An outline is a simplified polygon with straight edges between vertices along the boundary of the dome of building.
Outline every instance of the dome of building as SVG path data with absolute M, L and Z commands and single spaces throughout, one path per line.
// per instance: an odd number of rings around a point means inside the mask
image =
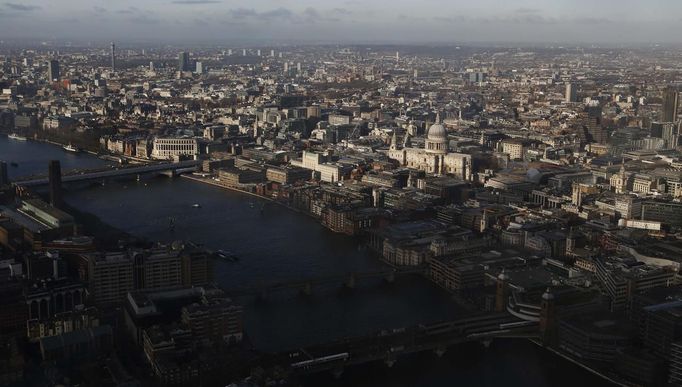
M 427 138 L 430 140 L 447 140 L 447 132 L 445 128 L 442 124 L 438 123 L 434 123 L 429 129 L 427 134 Z
M 431 154 L 435 154 L 444 155 L 448 153 L 448 142 L 449 142 L 446 129 L 440 122 L 440 117 L 438 113 L 435 123 L 429 128 L 425 144 L 426 152 Z

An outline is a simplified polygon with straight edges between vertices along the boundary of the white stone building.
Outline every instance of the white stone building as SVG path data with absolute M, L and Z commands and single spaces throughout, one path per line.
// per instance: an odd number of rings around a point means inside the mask
M 450 174 L 465 180 L 471 180 L 472 176 L 472 164 L 471 155 L 451 152 L 449 150 L 447 131 L 441 123 L 438 116 L 436 123 L 430 127 L 428 131 L 424 149 L 411 147 L 409 133 L 406 136 L 403 146 L 399 147 L 397 144 L 397 137 L 394 131 L 388 155 L 389 158 L 399 161 L 401 166 L 422 170 L 432 174 L 441 175 Z
M 172 160 L 181 156 L 190 156 L 194 158 L 199 154 L 199 145 L 196 138 L 184 137 L 179 138 L 175 137 L 173 138 L 155 138 L 153 144 L 151 158 L 161 160 Z

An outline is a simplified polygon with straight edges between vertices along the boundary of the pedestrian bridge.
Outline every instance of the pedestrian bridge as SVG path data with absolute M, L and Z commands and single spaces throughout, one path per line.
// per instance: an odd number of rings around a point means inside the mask
M 321 276 L 312 278 L 282 282 L 263 284 L 243 288 L 229 289 L 224 291 L 231 296 L 245 296 L 254 295 L 266 300 L 267 296 L 274 292 L 290 290 L 298 290 L 301 294 L 308 295 L 312 295 L 314 288 L 320 286 L 337 285 L 349 289 L 353 289 L 359 281 L 376 278 L 382 279 L 389 283 L 393 283 L 398 276 L 424 274 L 425 268 L 421 266 L 412 268 L 392 268 L 370 272 L 350 273 L 338 275 Z

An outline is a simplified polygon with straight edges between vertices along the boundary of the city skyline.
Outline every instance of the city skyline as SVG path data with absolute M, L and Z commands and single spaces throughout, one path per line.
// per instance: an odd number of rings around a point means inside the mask
M 389 2 L 381 0 L 365 4 L 351 0 L 342 2 L 280 1 L 263 0 L 255 2 L 208 0 L 150 0 L 142 3 L 126 0 L 111 4 L 104 1 L 67 0 L 56 3 L 39 0 L 27 2 L 0 2 L 0 35 L 7 39 L 67 40 L 78 39 L 101 40 L 183 42 L 199 41 L 214 43 L 226 42 L 237 43 L 415 43 L 422 42 L 445 43 L 478 43 L 485 42 L 635 44 L 649 43 L 676 44 L 681 40 L 670 32 L 681 22 L 682 3 L 669 0 L 658 0 L 646 3 L 633 1 L 617 2 L 557 1 L 550 4 L 536 0 L 516 1 L 512 3 L 489 0 L 474 3 L 459 1 L 445 2 L 433 0 L 423 1 L 416 10 L 412 1 L 401 0 Z M 25 28 L 28 20 L 32 28 Z
M 682 1 L 454 0 L 393 1 L 231 0 L 0 0 L 0 348 L 0 384 L 11 386 L 199 386 L 214 387 L 424 386 L 682 386 L 682 40 L 676 32 L 682 19 Z

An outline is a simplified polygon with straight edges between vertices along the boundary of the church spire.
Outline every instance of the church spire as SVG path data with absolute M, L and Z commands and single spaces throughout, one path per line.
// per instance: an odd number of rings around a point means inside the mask
M 392 150 L 396 150 L 397 148 L 397 130 L 394 129 L 393 132 L 390 145 L 390 149 Z

